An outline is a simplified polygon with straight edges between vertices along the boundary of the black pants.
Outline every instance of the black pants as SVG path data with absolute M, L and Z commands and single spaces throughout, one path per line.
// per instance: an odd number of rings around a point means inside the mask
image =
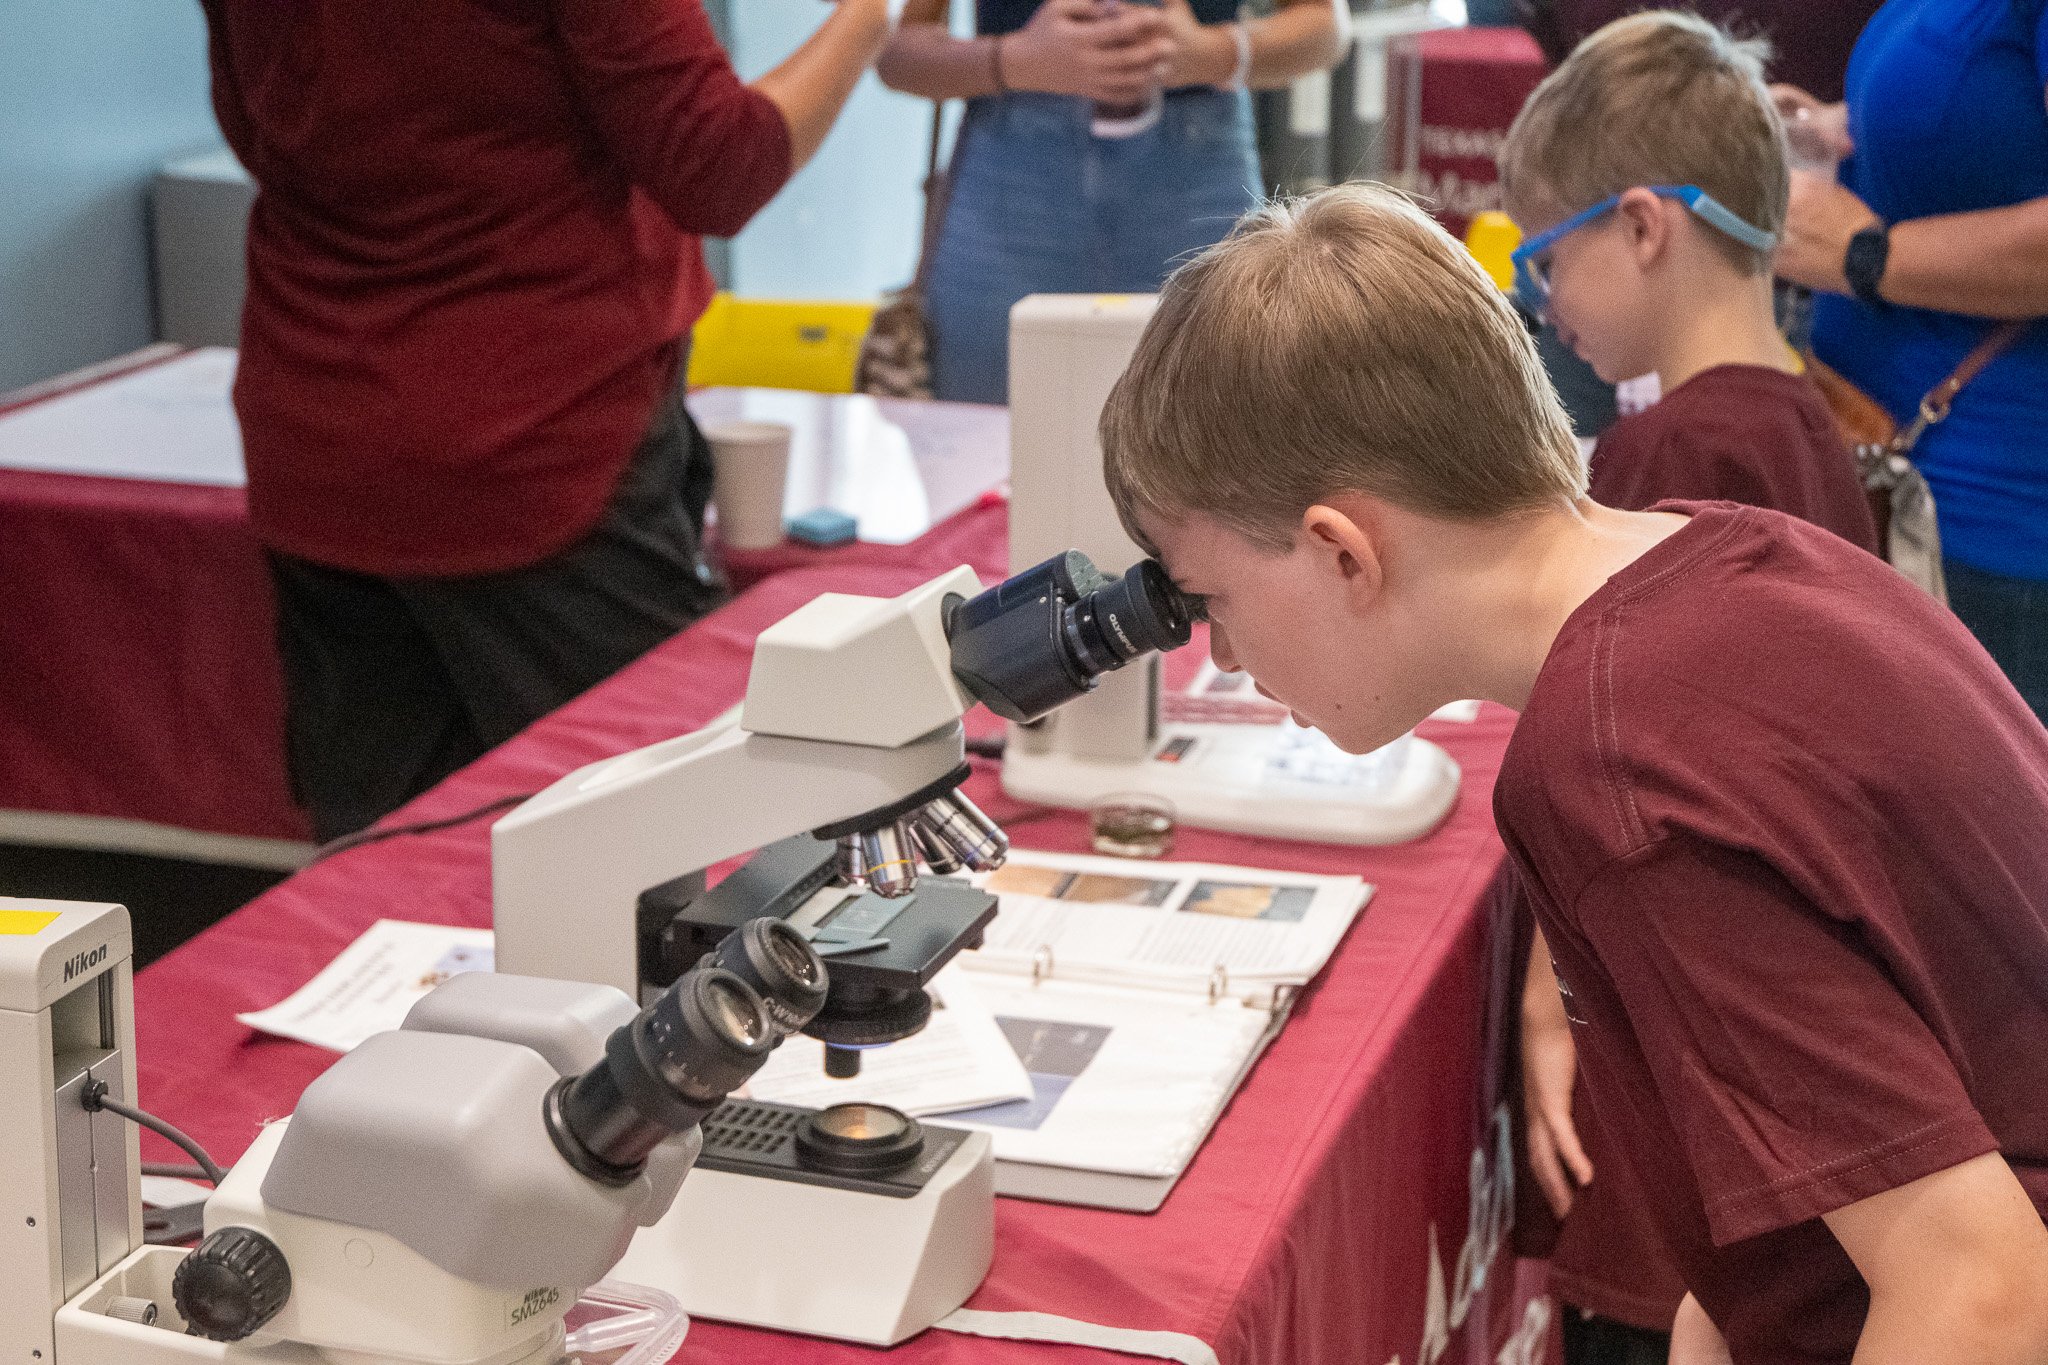
M 1670 1346 L 1670 1334 L 1639 1328 L 1607 1318 L 1590 1315 L 1571 1305 L 1561 1304 L 1563 1347 L 1563 1357 L 1567 1365 L 1667 1365 Z
M 2048 725 L 2048 582 L 2009 578 L 1985 571 L 1949 558 L 1943 563 L 1950 608 L 1997 662 L 2036 715 Z
M 348 572 L 273 553 L 270 562 L 278 599 L 278 642 L 286 685 L 288 759 L 293 788 L 322 842 L 367 826 L 622 667 L 720 603 L 724 587 L 701 557 L 702 517 L 709 498 L 711 455 L 684 407 L 679 389 L 658 411 L 597 528 L 567 550 L 531 568 L 466 578 L 389 578 Z

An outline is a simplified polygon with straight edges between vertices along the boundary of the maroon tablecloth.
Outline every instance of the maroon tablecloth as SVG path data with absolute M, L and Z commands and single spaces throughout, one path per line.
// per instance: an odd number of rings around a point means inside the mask
M 236 488 L 0 468 L 0 810 L 110 817 L 214 834 L 297 841 L 310 837 L 305 817 L 292 803 L 284 765 L 283 687 L 273 641 L 274 597 L 262 553 L 248 525 L 245 492 Z M 926 452 L 940 507 L 957 506 L 1001 477 L 1001 413 L 974 405 L 892 404 L 888 412 L 936 452 Z M 743 589 L 779 571 L 845 564 L 910 562 L 985 532 L 986 496 L 908 545 L 854 544 L 820 550 L 794 544 L 724 555 L 734 586 Z M 176 357 L 181 348 L 157 347 L 0 402 L 0 413 Z
M 1507 1203 L 1495 1152 L 1501 1036 L 1509 993 L 1494 881 L 1502 860 L 1488 799 L 1512 717 L 1489 705 L 1475 724 L 1428 723 L 1423 732 L 1453 752 L 1465 771 L 1457 809 L 1436 833 L 1406 846 L 1364 850 L 1183 830 L 1174 857 L 1365 875 L 1379 890 L 1160 1212 L 1140 1215 L 1000 1199 L 995 1265 L 970 1307 L 1043 1311 L 1116 1326 L 1190 1332 L 1213 1344 L 1225 1365 L 1527 1360 L 1502 1342 L 1524 1319 L 1508 1251 L 1492 1261 Z M 284 1114 L 334 1054 L 253 1033 L 231 1016 L 274 1003 L 300 986 L 379 916 L 477 926 L 490 923 L 488 829 L 483 823 L 359 848 L 309 868 L 143 972 L 137 981 L 141 1100 L 229 1160 L 242 1153 L 265 1118 Z M 971 511 L 911 563 L 845 565 L 780 573 L 397 813 L 396 822 L 452 815 L 506 794 L 536 791 L 575 766 L 698 727 L 739 698 L 755 633 L 824 590 L 891 595 L 962 559 L 993 580 L 1004 571 L 998 508 Z M 871 1357 L 866 1349 L 698 1321 L 678 1361 L 848 1361 Z M 896 1358 L 1045 1365 L 1129 1359 L 1090 1349 L 994 1341 L 933 1330 L 895 1349 Z M 968 790 L 1027 847 L 1083 851 L 1086 824 L 1073 813 L 1023 806 L 1000 795 L 993 764 L 979 760 Z M 175 1160 L 170 1149 L 145 1136 L 146 1155 Z M 1425 1338 L 1432 1300 L 1442 1333 Z M 969 727 L 993 728 L 993 718 L 976 711 Z

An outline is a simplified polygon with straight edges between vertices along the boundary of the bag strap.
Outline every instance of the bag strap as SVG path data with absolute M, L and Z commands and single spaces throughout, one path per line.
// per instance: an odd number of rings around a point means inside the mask
M 2015 342 L 2030 324 L 2030 319 L 2003 322 L 1991 331 L 1963 360 L 1950 375 L 1923 396 L 1914 421 L 1895 436 L 1891 444 L 1892 453 L 1903 455 L 1911 451 L 1927 428 L 1946 419 L 1957 395 L 1993 360 Z
M 924 208 L 918 259 L 912 280 L 906 292 L 923 293 L 944 221 L 951 186 L 950 167 L 942 171 L 939 158 L 942 134 L 944 100 L 933 100 L 926 175 L 923 184 Z M 958 156 L 958 136 L 953 155 Z

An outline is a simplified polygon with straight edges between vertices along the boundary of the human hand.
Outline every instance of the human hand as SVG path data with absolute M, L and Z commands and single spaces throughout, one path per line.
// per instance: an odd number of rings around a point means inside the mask
M 1237 45 L 1228 25 L 1204 26 L 1187 0 L 1161 0 L 1159 8 L 1165 22 L 1165 31 L 1174 48 L 1157 78 L 1162 89 L 1201 84 L 1220 86 L 1229 80 L 1237 68 Z
M 1571 1111 L 1576 1069 L 1575 1048 L 1563 1002 L 1549 971 L 1545 946 L 1538 936 L 1523 998 L 1521 1042 L 1524 1105 L 1530 1163 L 1538 1184 L 1558 1219 L 1566 1218 L 1574 1201 L 1576 1189 L 1591 1182 L 1594 1171 L 1573 1126 Z
M 1795 154 L 1815 159 L 1810 151 L 1802 152 L 1801 144 L 1823 152 L 1828 158 L 1837 159 L 1850 155 L 1855 148 L 1847 129 L 1847 102 L 1823 103 L 1802 89 L 1788 84 L 1773 84 L 1768 90 L 1794 144 Z
M 1025 27 L 1005 39 L 1002 56 L 1005 79 L 1011 88 L 1081 96 L 1107 104 L 1129 104 L 1144 101 L 1159 84 L 1158 70 L 1174 50 L 1163 12 L 1155 6 L 1123 4 L 1115 0 L 1044 0 Z
M 1851 291 L 1843 270 L 1849 240 L 1857 233 L 1883 221 L 1851 191 L 1824 175 L 1797 169 L 1791 173 L 1791 194 L 1785 226 L 1773 265 L 1778 278 L 1818 291 L 1847 294 Z

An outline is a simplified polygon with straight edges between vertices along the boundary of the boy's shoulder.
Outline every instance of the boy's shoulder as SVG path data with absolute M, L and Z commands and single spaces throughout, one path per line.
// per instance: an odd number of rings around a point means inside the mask
M 2040 729 L 1989 659 L 1947 611 L 1877 559 L 1806 523 L 1765 509 L 1727 504 L 1671 503 L 1662 509 L 1686 513 L 1690 522 L 1619 573 L 1574 612 L 1556 638 L 1521 717 L 1501 775 L 1497 805 L 1504 825 L 1536 822 L 1576 846 L 1571 863 L 1589 868 L 1626 855 L 1674 829 L 1748 820 L 1765 806 L 1806 800 L 1791 777 L 1826 767 L 1838 792 L 1890 782 L 1889 763 L 1936 765 L 1953 761 L 1946 745 L 1958 727 L 1985 735 Z
M 1597 442 L 1590 463 L 1590 493 L 1600 504 L 1637 511 L 1667 499 L 1724 500 L 1771 508 L 1822 527 L 1869 551 L 1877 549 L 1876 527 L 1854 465 L 1820 390 L 1807 376 L 1751 365 L 1722 365 L 1696 375 L 1644 411 L 1619 419 Z

